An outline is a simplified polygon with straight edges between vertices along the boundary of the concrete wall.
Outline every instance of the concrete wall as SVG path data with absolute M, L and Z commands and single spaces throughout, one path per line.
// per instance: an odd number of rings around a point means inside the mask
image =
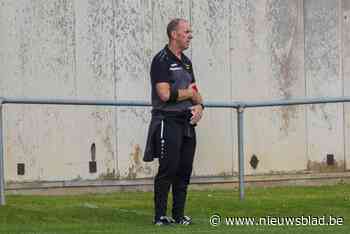
M 165 32 L 167 22 L 174 17 L 185 17 L 191 22 L 194 36 L 191 48 L 185 53 L 193 59 L 196 78 L 206 101 L 261 100 L 350 95 L 346 89 L 350 84 L 347 76 L 350 72 L 350 0 L 293 0 L 289 1 L 273 0 L 191 0 L 110 0 L 88 1 L 0 0 L 0 96 L 15 97 L 49 97 L 89 99 L 128 100 L 150 100 L 149 68 L 152 56 L 168 42 Z M 150 115 L 150 108 L 121 108 L 103 107 L 6 105 L 4 110 L 5 128 L 5 164 L 7 181 L 44 181 L 117 178 L 128 179 L 153 177 L 158 163 L 143 163 L 142 158 Z M 331 104 L 325 105 L 248 109 L 245 116 L 246 173 L 251 174 L 338 171 L 344 171 L 350 159 L 349 153 L 350 113 L 349 104 Z M 236 113 L 230 110 L 207 109 L 204 117 L 198 128 L 198 146 L 193 175 L 198 176 L 216 176 L 236 175 L 238 170 Z M 89 173 L 89 160 L 97 161 L 97 173 Z M 326 166 L 327 153 L 335 156 L 335 166 Z M 25 163 L 25 175 L 17 175 L 17 163 Z M 259 159 L 257 169 L 252 168 L 249 163 L 253 154 Z

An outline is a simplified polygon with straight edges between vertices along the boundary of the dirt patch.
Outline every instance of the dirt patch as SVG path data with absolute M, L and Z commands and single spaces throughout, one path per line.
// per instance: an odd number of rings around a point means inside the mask
M 320 161 L 322 162 L 308 160 L 307 165 L 307 169 L 308 171 L 321 172 L 341 172 L 345 171 L 345 164 L 343 160 L 338 160 L 340 161 L 335 160 L 333 165 L 328 165 L 326 161 Z

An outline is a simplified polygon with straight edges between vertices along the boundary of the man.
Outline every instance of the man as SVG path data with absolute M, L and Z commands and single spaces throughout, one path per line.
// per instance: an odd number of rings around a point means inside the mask
M 184 19 L 174 19 L 167 25 L 167 34 L 170 42 L 153 58 L 150 72 L 152 89 L 152 118 L 149 129 L 144 159 L 146 162 L 158 157 L 159 163 L 158 172 L 154 181 L 154 198 L 155 212 L 154 223 L 157 225 L 167 225 L 175 222 L 175 223 L 187 225 L 192 223 L 192 219 L 184 214 L 185 203 L 187 194 L 187 189 L 190 179 L 195 151 L 196 143 L 196 136 L 194 128 L 201 118 L 204 107 L 202 103 L 202 98 L 196 86 L 191 60 L 182 53 L 189 47 L 192 36 L 192 32 L 188 21 Z M 172 188 L 173 202 L 172 213 L 172 218 L 166 216 L 168 194 L 171 186 Z

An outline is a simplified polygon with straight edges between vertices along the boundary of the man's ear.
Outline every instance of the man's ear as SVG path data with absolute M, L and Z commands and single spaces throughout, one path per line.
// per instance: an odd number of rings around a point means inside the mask
M 176 31 L 172 31 L 171 33 L 171 37 L 175 39 L 176 37 Z

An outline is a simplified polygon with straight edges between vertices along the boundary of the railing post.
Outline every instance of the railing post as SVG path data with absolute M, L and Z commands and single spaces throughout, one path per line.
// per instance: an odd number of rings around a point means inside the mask
M 5 191 L 4 167 L 3 142 L 3 101 L 0 97 L 0 205 L 2 206 L 6 204 L 5 199 L 5 194 L 4 189 Z
M 244 133 L 244 106 L 240 105 L 237 109 L 237 118 L 238 138 L 238 152 L 239 172 L 239 186 L 240 200 L 243 200 L 244 198 Z

